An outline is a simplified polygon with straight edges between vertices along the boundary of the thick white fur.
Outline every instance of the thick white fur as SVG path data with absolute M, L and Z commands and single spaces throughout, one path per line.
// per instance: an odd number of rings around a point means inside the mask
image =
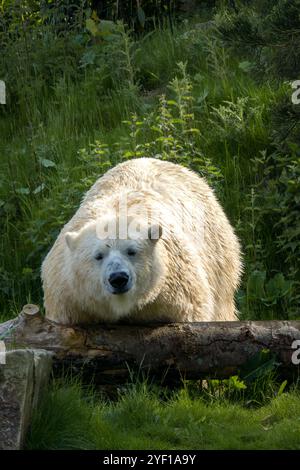
M 49 319 L 63 323 L 80 323 L 100 321 L 114 322 L 124 317 L 133 321 L 207 321 L 235 319 L 234 293 L 239 283 L 241 267 L 239 242 L 212 190 L 204 180 L 190 170 L 170 162 L 147 158 L 138 158 L 118 165 L 97 180 L 85 196 L 77 212 L 64 227 L 42 265 L 42 275 L 46 313 Z M 143 217 L 135 207 L 140 203 L 150 216 L 150 224 L 157 223 L 163 228 L 160 240 L 111 240 L 107 243 L 97 237 L 97 222 L 113 219 L 120 209 L 120 200 L 126 199 L 131 210 L 130 220 Z M 132 272 L 133 286 L 126 294 L 112 295 L 105 289 L 105 272 L 106 260 L 115 257 Z M 132 260 L 125 254 L 129 243 L 139 250 L 136 259 Z M 106 250 L 105 260 L 98 263 L 94 256 L 98 249 Z

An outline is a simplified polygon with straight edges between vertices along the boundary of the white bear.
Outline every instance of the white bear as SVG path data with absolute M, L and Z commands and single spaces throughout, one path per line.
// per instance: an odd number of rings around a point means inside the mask
M 188 169 L 170 162 L 149 158 L 138 158 L 119 164 L 97 180 L 85 196 L 78 210 L 70 221 L 64 227 L 42 265 L 42 275 L 46 315 L 49 319 L 66 324 L 97 322 L 115 322 L 122 319 L 138 322 L 170 321 L 174 322 L 232 320 L 236 319 L 234 295 L 239 283 L 242 268 L 239 242 L 215 195 L 204 179 Z

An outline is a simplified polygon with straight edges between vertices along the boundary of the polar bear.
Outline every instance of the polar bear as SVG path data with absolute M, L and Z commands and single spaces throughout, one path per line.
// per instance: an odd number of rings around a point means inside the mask
M 121 320 L 140 322 L 171 321 L 169 322 L 236 320 L 234 294 L 239 284 L 242 267 L 239 242 L 214 193 L 205 180 L 189 169 L 173 163 L 153 158 L 138 158 L 121 163 L 99 178 L 86 194 L 77 212 L 64 227 L 42 265 L 42 276 L 46 316 L 51 320 L 66 324 L 74 324 L 94 322 L 114 322 Z

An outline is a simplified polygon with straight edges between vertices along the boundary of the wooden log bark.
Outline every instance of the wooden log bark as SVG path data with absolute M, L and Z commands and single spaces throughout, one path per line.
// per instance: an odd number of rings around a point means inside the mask
M 0 325 L 0 339 L 4 339 L 7 348 L 34 348 L 48 350 L 54 352 L 54 370 L 58 373 L 70 366 L 73 372 L 81 372 L 83 377 L 91 378 L 92 374 L 98 383 L 121 382 L 129 378 L 130 371 L 139 371 L 157 378 L 165 377 L 167 379 L 178 378 L 195 379 L 211 377 L 224 378 L 238 373 L 241 366 L 262 349 L 268 349 L 275 354 L 280 364 L 281 371 L 285 374 L 299 374 L 299 365 L 292 362 L 292 356 L 297 359 L 297 347 L 300 351 L 300 321 L 212 322 L 153 324 L 109 324 L 78 326 L 69 326 L 57 324 L 46 319 L 41 315 L 37 306 L 28 305 L 24 307 L 20 315 L 16 318 Z

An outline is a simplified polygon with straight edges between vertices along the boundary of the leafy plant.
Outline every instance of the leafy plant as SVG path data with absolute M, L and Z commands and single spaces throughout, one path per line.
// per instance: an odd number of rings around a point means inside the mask
M 167 99 L 165 95 L 162 95 L 159 100 L 159 107 L 148 116 L 140 119 L 134 114 L 131 121 L 123 122 L 128 125 L 130 130 L 129 134 L 130 138 L 127 143 L 128 149 L 124 154 L 124 158 L 129 158 L 141 156 L 146 156 L 169 160 L 188 166 L 204 176 L 211 181 L 220 179 L 221 175 L 220 170 L 201 152 L 199 142 L 201 138 L 201 134 L 198 123 L 195 118 L 194 109 L 194 98 L 192 94 L 192 83 L 186 71 L 186 64 L 180 62 L 178 66 L 181 77 L 175 77 L 170 83 L 169 88 L 173 99 Z M 143 136 L 143 140 L 139 140 L 140 136 Z
M 241 301 L 242 307 L 250 313 L 255 311 L 256 315 L 261 315 L 266 316 L 266 311 L 271 313 L 267 316 L 278 318 L 292 318 L 298 315 L 300 295 L 300 286 L 299 267 L 296 261 L 300 256 L 299 199 L 298 195 L 300 190 L 299 157 L 299 147 L 293 143 L 288 145 L 290 153 L 282 153 L 280 146 L 268 156 L 264 151 L 260 157 L 254 160 L 256 172 L 263 175 L 263 179 L 253 186 L 251 194 L 251 205 L 248 209 L 251 215 L 252 244 L 248 246 L 253 252 L 252 270 L 249 270 L 246 290 Z M 262 268 L 267 267 L 268 271 Z
M 299 12 L 300 0 L 278 0 L 274 1 L 268 0 L 257 2 L 250 6 L 246 0 L 239 1 L 238 7 L 232 8 L 232 2 L 228 2 L 221 11 L 217 13 L 216 22 L 224 40 L 235 48 L 236 53 L 239 54 L 242 49 L 254 58 L 256 65 L 256 73 L 261 77 L 263 71 L 274 76 L 279 76 L 290 79 L 294 78 L 298 78 L 300 67 L 300 56 L 296 44 L 299 39 L 299 27 L 300 23 Z

